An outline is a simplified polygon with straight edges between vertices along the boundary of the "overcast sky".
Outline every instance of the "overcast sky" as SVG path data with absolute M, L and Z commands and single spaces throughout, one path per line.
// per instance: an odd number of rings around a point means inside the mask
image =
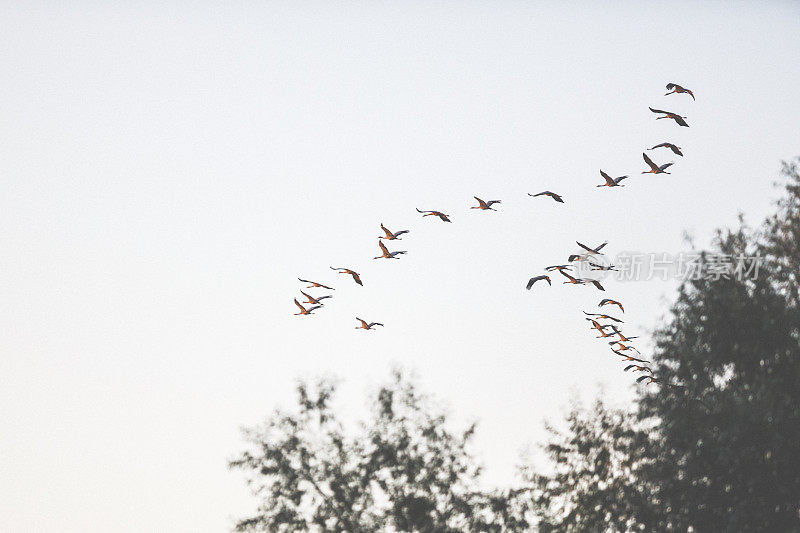
M 633 379 L 582 319 L 605 296 L 623 301 L 626 334 L 640 334 L 643 352 L 674 295 L 676 281 L 604 281 L 607 291 L 555 283 L 524 290 L 527 279 L 576 251 L 575 239 L 593 246 L 606 240 L 609 258 L 626 251 L 679 253 L 687 230 L 704 246 L 717 226 L 734 224 L 739 211 L 755 224 L 771 211 L 781 160 L 800 154 L 800 5 L 790 2 L 615 2 L 406 2 L 135 2 L 1 3 L 0 60 L 3 82 L 0 125 L 0 531 L 226 531 L 256 506 L 239 472 L 228 472 L 225 462 L 243 448 L 238 427 L 256 424 L 279 405 L 292 406 L 295 378 L 334 375 L 343 379 L 338 405 L 350 417 L 360 416 L 365 399 L 396 363 L 417 373 L 422 386 L 448 404 L 458 422 L 479 421 L 476 449 L 487 467 L 487 483 L 510 483 L 520 451 L 544 439 L 542 420 L 559 418 L 573 397 L 591 400 L 601 385 L 610 399 L 623 405 L 633 397 Z M 335 285 L 334 298 L 315 316 L 294 317 L 299 276 Z M 661 149 L 650 153 L 658 162 L 675 161 L 671 175 L 643 175 L 642 150 L 665 140 L 683 147 L 683 159 Z M 398 261 L 375 260 L 380 223 L 412 231 L 389 248 L 409 251 Z M 690 129 L 655 118 L 648 105 L 687 115 Z M 629 174 L 623 189 L 598 188 L 600 167 L 614 176 Z M 473 195 L 502 201 L 496 213 L 470 210 Z M 352 267 L 363 275 L 363 288 L 327 268 Z M 356 331 L 355 315 L 387 325 L 377 332 Z M 667 81 L 689 86 L 697 96 L 664 95 Z M 416 208 L 447 212 L 453 224 L 417 214 Z M 526 195 L 544 190 L 561 193 L 566 204 Z

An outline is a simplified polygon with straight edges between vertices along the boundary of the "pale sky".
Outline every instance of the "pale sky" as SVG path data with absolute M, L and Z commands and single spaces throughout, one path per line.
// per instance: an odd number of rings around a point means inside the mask
M 705 246 L 719 225 L 733 224 L 740 211 L 755 225 L 771 211 L 781 160 L 800 154 L 800 70 L 800 5 L 793 2 L 599 2 L 284 2 L 191 3 L 5 2 L 0 6 L 0 64 L 4 81 L 0 115 L 0 499 L 0 530 L 20 532 L 224 531 L 257 506 L 239 472 L 230 472 L 225 463 L 244 447 L 238 428 L 257 424 L 277 406 L 291 407 L 296 378 L 335 375 L 343 379 L 337 406 L 351 418 L 362 415 L 365 398 L 397 363 L 418 373 L 421 385 L 449 406 L 457 422 L 479 421 L 476 450 L 487 468 L 486 483 L 510 483 L 521 451 L 544 439 L 543 419 L 557 420 L 576 395 L 591 401 L 600 386 L 620 406 L 633 398 L 632 378 L 582 319 L 605 296 L 625 302 L 626 334 L 640 334 L 643 350 L 674 296 L 675 281 L 605 282 L 607 291 L 557 284 L 524 290 L 527 279 L 576 251 L 575 239 L 594 246 L 608 239 L 608 256 L 627 251 L 680 253 L 684 230 Z M 334 298 L 314 317 L 293 317 L 301 277 L 335 284 Z M 682 146 L 685 157 L 649 151 L 658 162 L 675 161 L 671 175 L 643 175 L 642 150 L 665 140 Z M 398 261 L 375 261 L 380 223 L 412 232 L 388 248 L 409 251 Z M 598 189 L 600 167 L 614 176 L 629 174 L 625 189 Z M 648 105 L 687 115 L 690 129 L 654 117 Z M 502 201 L 498 213 L 470 210 L 473 195 Z M 355 331 L 355 316 L 386 323 L 383 331 Z M 364 288 L 328 269 L 348 266 L 362 273 Z M 664 94 L 667 81 L 690 87 L 698 98 Z M 419 216 L 414 208 L 444 210 L 453 224 Z M 565 205 L 526 195 L 548 189 L 564 195 Z

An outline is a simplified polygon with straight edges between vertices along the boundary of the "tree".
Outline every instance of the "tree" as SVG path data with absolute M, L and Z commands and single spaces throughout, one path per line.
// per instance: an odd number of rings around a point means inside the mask
M 230 462 L 230 467 L 247 471 L 250 485 L 261 502 L 256 516 L 241 520 L 236 526 L 238 531 L 323 531 L 346 532 L 403 531 L 413 532 L 524 531 L 530 526 L 524 515 L 530 507 L 529 491 L 524 490 L 486 491 L 479 489 L 480 469 L 468 449 L 475 426 L 460 432 L 449 431 L 445 415 L 434 408 L 431 400 L 400 372 L 394 371 L 392 382 L 380 388 L 374 399 L 372 416 L 352 439 L 348 437 L 329 405 L 337 387 L 329 381 L 320 381 L 312 391 L 305 383 L 298 384 L 298 411 L 291 413 L 275 412 L 263 427 L 245 431 L 253 448 Z
M 659 518 L 649 526 L 659 530 L 800 531 L 800 341 L 800 311 L 797 298 L 797 267 L 800 263 L 800 254 L 794 237 L 800 235 L 800 182 L 795 165 L 784 165 L 787 195 L 779 204 L 779 213 L 766 222 L 761 232 L 752 232 L 746 227 L 718 233 L 714 255 L 737 257 L 764 256 L 767 260 L 760 276 L 704 278 L 686 281 L 672 310 L 672 322 L 656 334 L 657 348 L 653 358 L 664 381 L 681 384 L 683 388 L 651 387 L 640 402 L 642 419 L 654 422 L 659 444 L 651 471 L 643 472 L 661 501 Z M 714 263 L 712 253 L 703 258 L 707 267 Z
M 638 474 L 641 464 L 647 461 L 647 435 L 637 423 L 635 414 L 607 407 L 601 399 L 597 399 L 591 411 L 573 407 L 566 419 L 568 429 L 563 433 L 548 425 L 551 440 L 544 447 L 552 464 L 553 473 L 549 475 L 535 474 L 531 477 L 537 488 L 536 502 L 540 520 L 539 529 L 540 533 L 593 531 L 597 532 L 646 531 L 643 514 L 649 510 L 648 495 L 639 484 Z

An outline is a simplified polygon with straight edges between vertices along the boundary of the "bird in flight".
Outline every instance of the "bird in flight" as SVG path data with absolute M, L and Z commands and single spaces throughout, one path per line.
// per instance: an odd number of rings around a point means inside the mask
M 619 183 L 628 177 L 627 175 L 618 177 L 616 178 L 612 178 L 606 173 L 602 170 L 600 170 L 601 176 L 605 179 L 605 183 L 597 186 L 598 187 L 609 187 L 624 186 Z
M 609 271 L 618 271 L 618 269 L 616 269 L 614 265 L 611 265 L 605 266 L 594 263 L 590 261 L 589 264 L 592 268 L 592 270 Z
M 357 325 L 355 329 L 359 329 L 370 330 L 375 326 L 379 326 L 384 327 L 384 324 L 376 322 L 369 323 L 357 317 L 355 319 L 362 323 L 359 327 Z
M 621 352 L 631 350 L 635 350 L 638 354 L 642 354 L 639 350 L 632 346 L 627 346 L 623 344 L 622 345 L 622 341 L 614 341 L 610 343 L 612 346 L 612 350 Z M 617 346 L 616 348 L 612 345 L 616 344 Z
M 647 150 L 653 150 L 662 147 L 668 148 L 674 153 L 679 156 L 683 157 L 681 150 L 681 148 L 672 143 L 664 142 L 652 147 Z
M 479 205 L 471 207 L 470 209 L 491 210 L 497 210 L 491 207 L 491 206 L 496 203 L 498 204 L 502 202 L 499 200 L 492 200 L 487 202 L 475 196 L 474 197 L 479 203 Z
M 601 332 L 602 332 L 607 328 L 612 327 L 612 324 L 602 325 L 600 323 L 595 320 L 590 318 L 586 318 L 586 320 L 591 322 L 592 324 L 592 328 L 590 329 L 595 329 Z M 615 334 L 616 333 L 611 333 L 611 335 Z
M 307 309 L 297 301 L 296 297 L 293 302 L 298 306 L 300 310 L 298 313 L 294 313 L 294 315 L 308 315 L 312 314 L 313 311 L 321 307 L 321 305 L 314 306 Z
M 559 271 L 566 270 L 570 270 L 572 267 L 572 265 L 552 265 L 554 266 L 549 266 L 545 268 L 546 271 L 550 271 L 559 270 Z
M 599 306 L 612 305 L 617 305 L 624 314 L 624 309 L 621 303 L 617 301 L 610 299 L 603 299 L 599 304 Z
M 651 376 L 653 375 L 644 375 L 636 379 L 636 382 L 639 383 L 645 380 L 645 379 L 649 379 L 650 380 L 646 383 L 648 384 L 653 383 L 661 383 L 661 379 Z
M 665 96 L 670 94 L 677 93 L 688 93 L 695 101 L 695 98 L 692 91 L 674 83 L 667 83 L 666 88 L 669 92 L 665 94 Z
M 298 278 L 299 281 L 311 284 L 306 287 L 307 288 L 323 288 L 331 290 L 336 290 L 331 287 L 315 282 Z
M 565 203 L 561 196 L 555 193 L 549 191 L 545 191 L 535 194 L 528 193 L 529 196 L 536 197 L 540 196 L 545 195 L 550 197 L 557 202 L 561 203 Z
M 417 207 L 416 210 L 420 213 L 424 213 L 422 217 L 429 216 L 436 216 L 440 218 L 443 222 L 451 222 L 447 215 L 444 214 L 438 211 L 427 211 L 419 210 Z
M 382 252 L 382 255 L 372 258 L 375 259 L 385 258 L 390 259 L 399 259 L 395 256 L 407 253 L 406 251 L 399 251 L 389 252 L 388 250 L 380 239 L 378 242 L 380 248 Z
M 576 244 L 582 248 L 587 251 L 587 255 L 597 254 L 601 254 L 603 253 L 599 251 L 608 244 L 608 241 L 606 241 L 600 245 L 593 249 L 577 241 L 576 240 Z
M 605 338 L 611 336 L 615 334 L 613 332 L 609 333 L 604 331 L 605 330 L 599 330 L 600 334 L 601 335 L 595 338 Z
M 385 232 L 385 236 L 378 237 L 383 239 L 392 240 L 400 240 L 399 236 L 406 233 L 409 233 L 410 230 L 403 230 L 393 233 L 388 229 L 381 223 L 380 228 Z
M 644 360 L 633 357 L 622 353 L 615 350 L 611 350 L 613 351 L 619 355 L 623 357 L 622 361 L 634 361 L 642 363 L 651 363 L 651 361 Z
M 530 278 L 526 286 L 526 290 L 530 290 L 534 284 L 536 282 L 540 280 L 546 280 L 550 286 L 552 283 L 550 277 L 546 275 L 542 275 L 534 277 Z
M 328 298 L 332 298 L 332 296 L 328 295 L 315 298 L 301 290 L 301 294 L 303 294 L 307 299 L 304 303 L 313 304 L 317 304 L 321 306 L 322 306 L 321 300 Z
M 597 288 L 602 291 L 606 291 L 605 290 L 598 280 L 589 278 L 583 278 L 579 280 L 582 284 L 592 284 Z
M 623 369 L 623 370 L 627 372 L 628 370 L 633 369 L 637 372 L 648 372 L 652 375 L 652 371 L 650 367 L 635 365 L 636 364 L 632 364 L 627 366 Z
M 623 332 L 615 327 L 614 326 L 615 333 L 619 335 L 619 341 L 617 342 L 629 342 L 634 339 L 638 338 L 638 336 L 627 337 L 622 333 Z
M 654 108 L 648 107 L 653 113 L 657 113 L 664 114 L 664 116 L 658 117 L 657 116 L 657 120 L 666 118 L 673 119 L 679 126 L 689 127 L 685 120 L 683 120 L 687 117 L 683 117 L 674 113 L 662 110 L 652 109 Z
M 568 258 L 569 263 L 570 262 L 583 261 L 587 261 L 591 255 L 587 254 L 571 254 Z
M 339 271 L 340 274 L 347 274 L 351 275 L 356 283 L 363 286 L 360 276 L 358 273 L 350 269 L 345 268 L 333 267 L 329 267 L 333 270 Z
M 673 162 L 666 163 L 660 166 L 656 165 L 644 152 L 643 157 L 645 162 L 650 168 L 650 170 L 641 172 L 644 173 L 649 173 L 658 174 L 660 173 L 671 174 L 670 172 L 666 172 L 667 168 L 674 164 Z
M 619 323 L 623 323 L 625 322 L 621 320 L 610 316 L 605 314 L 588 313 L 584 311 L 583 311 L 585 315 L 592 316 L 596 316 L 600 318 L 601 319 L 606 319 L 614 321 Z
M 582 280 L 573 277 L 562 270 L 559 270 L 559 274 L 560 273 L 568 279 L 569 280 L 562 283 L 566 284 L 582 284 Z

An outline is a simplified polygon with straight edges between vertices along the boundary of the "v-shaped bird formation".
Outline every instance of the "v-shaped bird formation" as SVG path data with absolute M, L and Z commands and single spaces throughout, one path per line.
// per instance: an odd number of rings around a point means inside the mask
M 590 329 L 598 334 L 596 338 L 607 339 L 611 351 L 621 357 L 621 362 L 628 363 L 623 370 L 645 374 L 636 379 L 637 384 L 642 382 L 662 384 L 673 387 L 680 387 L 665 382 L 655 376 L 648 360 L 642 358 L 641 353 L 631 342 L 638 337 L 625 335 L 617 324 L 624 324 L 622 319 L 603 313 L 590 313 L 583 310 L 585 320 L 590 323 Z M 591 286 L 600 291 L 606 291 L 600 280 L 589 277 L 578 277 L 577 267 L 584 262 L 590 266 L 592 271 L 617 271 L 614 265 L 602 264 L 603 249 L 607 245 L 607 241 L 593 247 L 575 241 L 580 250 L 567 256 L 567 263 L 545 267 L 545 271 L 551 273 L 532 276 L 524 287 L 531 291 L 538 282 L 546 282 L 548 287 L 554 286 L 551 276 L 557 271 L 564 280 L 560 285 L 578 285 Z M 380 228 L 384 234 L 378 237 L 378 244 L 381 254 L 372 259 L 397 259 L 408 251 L 402 250 L 389 250 L 384 241 L 402 240 L 399 236 L 409 234 L 410 230 L 391 231 L 381 222 Z M 325 306 L 322 300 L 332 298 L 332 294 L 314 296 L 300 290 L 305 299 L 302 304 L 295 298 L 294 303 L 300 310 L 294 315 L 309 315 Z M 667 171 L 675 162 L 656 163 L 643 151 L 643 160 L 650 169 L 640 172 L 644 174 L 671 174 Z M 655 120 L 672 119 L 678 126 L 689 127 L 685 117 L 674 112 L 649 107 L 649 111 L 660 115 Z M 624 187 L 621 183 L 628 175 L 613 177 L 601 169 L 600 174 L 604 182 L 595 187 Z M 501 203 L 500 199 L 486 201 L 476 196 L 472 196 L 477 203 L 469 208 L 484 211 L 498 211 L 493 206 Z M 349 275 L 357 285 L 364 286 L 360 274 L 351 268 L 330 266 L 336 273 Z M 415 208 L 424 217 L 434 217 L 443 222 L 451 223 L 450 215 L 437 210 L 423 210 Z M 687 93 L 694 101 L 695 97 L 692 91 L 674 83 L 667 83 L 667 91 L 666 95 Z M 676 155 L 683 157 L 682 149 L 671 142 L 662 142 L 645 150 L 652 151 L 662 147 L 668 149 Z M 547 190 L 535 194 L 527 193 L 531 197 L 545 196 L 560 204 L 566 204 L 563 195 Z M 616 307 L 621 313 L 625 312 L 622 302 L 609 298 L 602 298 L 597 307 Z M 375 326 L 385 327 L 383 323 L 368 321 L 355 317 L 360 324 L 356 329 L 373 331 Z M 331 286 L 298 277 L 301 282 L 309 284 L 304 289 L 316 289 L 335 290 Z

